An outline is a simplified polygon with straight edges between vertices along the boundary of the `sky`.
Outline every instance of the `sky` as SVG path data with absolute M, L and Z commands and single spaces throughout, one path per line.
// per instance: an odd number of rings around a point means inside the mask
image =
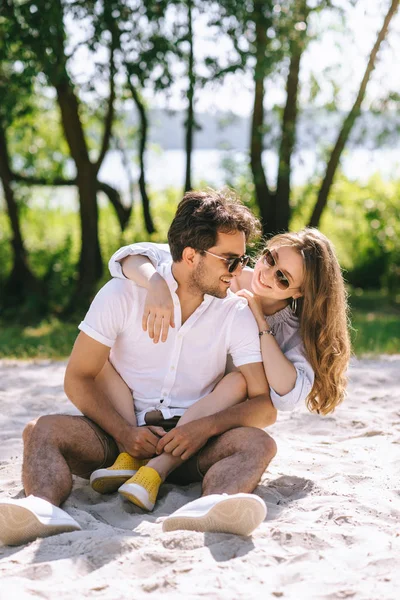
M 325 69 L 331 69 L 340 88 L 337 105 L 340 109 L 348 110 L 353 103 L 366 66 L 368 57 L 382 24 L 391 0 L 356 0 L 355 5 L 349 0 L 334 0 L 335 5 L 342 7 L 345 13 L 344 29 L 335 13 L 324 11 L 320 14 L 312 14 L 309 23 L 309 32 L 316 35 L 316 40 L 310 43 L 302 58 L 300 77 L 301 81 L 301 104 L 307 105 L 309 94 L 308 83 L 312 74 L 317 77 L 321 87 L 321 93 L 317 100 L 321 105 L 332 99 L 332 85 L 325 73 Z M 243 116 L 251 115 L 254 85 L 250 74 L 237 74 L 226 77 L 222 85 L 209 85 L 196 91 L 196 110 L 200 112 L 228 111 Z M 379 99 L 390 90 L 400 92 L 400 79 L 394 75 L 399 70 L 400 42 L 400 10 L 392 21 L 388 36 L 379 53 L 377 66 L 370 80 L 367 91 L 367 101 Z M 231 51 L 231 42 L 221 36 L 216 37 L 215 32 L 207 26 L 207 15 L 196 16 L 194 25 L 195 41 L 195 55 L 200 64 L 202 56 L 216 53 L 222 59 Z M 155 96 L 149 88 L 143 93 L 150 107 L 184 110 L 187 101 L 185 97 L 187 82 L 185 77 L 180 77 L 167 96 L 160 93 Z M 70 68 L 76 82 L 85 81 L 94 71 L 93 59 L 85 55 L 85 48 L 81 47 L 70 62 Z M 285 79 L 279 78 L 275 81 L 267 81 L 265 105 L 267 109 L 278 103 L 282 105 L 285 100 Z M 75 22 L 70 29 L 72 47 L 87 36 L 84 24 Z M 184 66 L 176 64 L 177 72 L 181 72 Z M 103 60 L 107 62 L 107 52 L 104 48 Z M 102 83 L 103 87 L 105 97 L 109 93 Z M 310 5 L 315 0 L 308 0 Z
M 329 101 L 333 90 L 327 79 L 320 76 L 328 66 L 336 68 L 338 81 L 342 82 L 338 105 L 345 110 L 350 108 L 353 102 L 367 63 L 367 59 L 382 25 L 385 14 L 390 4 L 389 0 L 358 0 L 353 8 L 348 0 L 340 0 L 335 3 L 340 4 L 345 11 L 345 32 L 341 33 L 337 30 L 339 26 L 338 19 L 325 14 L 311 18 L 309 28 L 314 33 L 324 32 L 322 36 L 310 45 L 302 59 L 301 72 L 301 79 L 303 83 L 303 100 L 308 93 L 306 84 L 312 72 L 319 77 L 323 92 L 320 98 L 321 103 Z M 246 117 L 251 113 L 253 97 L 253 83 L 250 76 L 242 75 L 234 75 L 225 79 L 224 84 L 213 89 L 209 88 L 198 90 L 196 94 L 196 107 L 198 111 L 230 111 Z M 380 98 L 388 89 L 400 91 L 400 80 L 394 76 L 395 69 L 398 73 L 400 50 L 400 13 L 392 21 L 387 42 L 381 48 L 377 67 L 370 81 L 368 89 L 368 99 Z M 196 20 L 195 28 L 196 42 L 195 53 L 200 56 L 217 48 L 222 57 L 230 48 L 229 42 L 220 38 L 216 40 L 206 25 L 206 18 Z M 185 84 L 182 80 L 174 89 L 172 95 L 167 99 L 160 95 L 155 98 L 149 93 L 147 98 L 152 105 L 179 110 L 185 108 L 185 100 L 183 94 Z M 284 87 L 281 82 L 267 84 L 266 107 L 284 102 Z

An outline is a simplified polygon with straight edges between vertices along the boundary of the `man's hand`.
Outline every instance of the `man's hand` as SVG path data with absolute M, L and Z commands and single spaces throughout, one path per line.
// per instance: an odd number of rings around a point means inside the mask
M 120 442 L 123 444 L 125 451 L 133 457 L 141 459 L 155 457 L 157 446 L 160 440 L 166 433 L 163 428 L 155 426 L 143 426 L 141 427 L 131 427 L 129 434 Z
M 164 452 L 171 454 L 176 457 L 179 457 L 183 460 L 187 460 L 194 454 L 200 450 L 207 442 L 210 437 L 209 427 L 204 419 L 199 419 L 175 428 L 163 436 L 159 441 L 157 445 L 157 454 Z

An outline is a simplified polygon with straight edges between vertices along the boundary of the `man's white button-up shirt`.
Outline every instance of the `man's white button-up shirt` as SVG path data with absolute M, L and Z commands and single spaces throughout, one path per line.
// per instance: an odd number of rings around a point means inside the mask
M 147 291 L 126 279 L 113 279 L 99 291 L 84 319 L 79 326 L 80 330 L 97 341 L 111 348 L 110 361 L 132 391 L 138 425 L 143 425 L 146 412 L 156 409 L 161 411 L 164 418 L 182 415 L 188 407 L 211 392 L 224 375 L 228 353 L 232 356 L 233 362 L 236 366 L 262 361 L 258 335 L 258 328 L 246 301 L 229 292 L 227 298 L 219 299 L 208 295 L 182 326 L 180 303 L 176 293 L 177 283 L 172 274 L 172 262 L 158 265 L 157 270 L 165 279 L 173 297 L 175 309 L 175 328 L 170 328 L 167 342 L 154 344 L 142 327 L 142 317 Z

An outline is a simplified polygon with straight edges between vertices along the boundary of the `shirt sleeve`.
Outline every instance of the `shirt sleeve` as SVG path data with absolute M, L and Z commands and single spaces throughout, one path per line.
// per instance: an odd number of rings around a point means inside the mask
M 258 327 L 250 309 L 246 301 L 242 301 L 237 307 L 231 324 L 230 335 L 229 353 L 235 366 L 239 367 L 246 364 L 253 363 L 262 362 L 262 358 L 258 333 Z
M 272 402 L 277 410 L 286 411 L 291 411 L 299 404 L 305 403 L 306 399 L 312 388 L 314 383 L 314 372 L 310 364 L 307 360 L 304 354 L 304 348 L 301 343 L 288 351 L 283 355 L 294 365 L 297 375 L 295 386 L 289 393 L 281 396 L 270 386 L 270 393 Z
M 133 316 L 134 308 L 134 285 L 129 281 L 122 281 L 114 279 L 106 284 L 98 293 L 94 299 L 84 319 L 80 324 L 78 328 L 90 337 L 102 344 L 111 348 L 114 344 L 118 336 L 127 326 Z
M 137 243 L 122 247 L 113 254 L 109 261 L 108 266 L 111 276 L 117 278 L 126 279 L 123 273 L 120 261 L 124 258 L 130 255 L 140 255 L 148 257 L 154 267 L 158 267 L 161 264 L 171 261 L 171 256 L 168 244 L 157 244 L 149 242 L 144 242 L 142 243 Z

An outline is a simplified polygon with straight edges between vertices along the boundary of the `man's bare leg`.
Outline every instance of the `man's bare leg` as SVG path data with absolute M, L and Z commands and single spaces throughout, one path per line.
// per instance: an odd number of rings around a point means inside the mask
M 72 485 L 72 472 L 84 476 L 89 474 L 93 469 L 107 461 L 113 461 L 118 451 L 116 445 L 107 439 L 101 430 L 81 417 L 56 415 L 42 417 L 28 424 L 23 433 L 24 445 L 23 482 L 27 497 L 20 499 L 0 499 L 0 540 L 6 545 L 20 545 L 41 537 L 79 530 L 81 526 L 70 515 L 58 506 L 69 496 Z
M 88 474 L 106 461 L 104 446 L 93 428 L 81 417 L 62 415 L 51 415 L 41 417 L 27 425 L 23 433 L 24 447 L 24 454 L 22 475 L 23 483 L 26 495 L 32 495 L 45 499 L 57 507 L 66 500 L 72 489 L 72 473 L 81 474 Z
M 259 482 L 262 475 L 277 452 L 276 442 L 265 431 L 255 428 L 242 427 L 233 429 L 210 441 L 200 453 L 198 462 L 201 472 L 205 474 L 202 486 L 202 495 L 218 494 L 249 493 L 253 492 Z

